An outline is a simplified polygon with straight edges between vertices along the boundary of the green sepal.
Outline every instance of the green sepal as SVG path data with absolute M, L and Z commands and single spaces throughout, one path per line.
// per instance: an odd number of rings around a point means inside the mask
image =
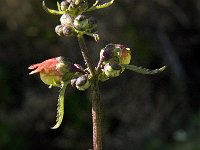
M 63 82 L 61 86 L 61 88 L 59 92 L 60 92 L 59 94 L 57 106 L 57 112 L 56 121 L 56 125 L 50 128 L 53 129 L 57 129 L 61 124 L 63 119 L 64 113 L 64 100 L 65 92 L 66 88 L 69 83 L 69 81 L 67 82 Z
M 66 11 L 61 11 L 50 9 L 46 6 L 44 0 L 43 3 L 43 9 L 48 13 L 54 15 L 61 15 L 66 13 Z M 59 5 L 58 6 L 59 8 Z
M 111 0 L 110 2 L 102 4 L 103 5 L 97 5 L 99 1 L 100 0 L 97 0 L 93 5 L 93 6 L 88 9 L 87 8 L 87 12 L 99 9 L 102 9 L 107 7 L 113 4 L 114 0 Z
M 62 12 L 60 4 L 57 0 L 57 5 L 59 13 L 61 10 Z
M 133 65 L 129 65 L 121 64 L 121 66 L 129 70 L 142 74 L 156 74 L 161 72 L 165 70 L 166 66 L 164 66 L 158 69 L 152 70 L 147 69 L 142 67 L 140 67 Z

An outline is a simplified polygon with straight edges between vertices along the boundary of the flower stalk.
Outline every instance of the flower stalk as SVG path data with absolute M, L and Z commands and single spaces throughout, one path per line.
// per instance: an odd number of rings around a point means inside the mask
M 91 60 L 88 55 L 88 51 L 85 43 L 83 35 L 78 35 L 78 40 L 82 55 L 85 62 L 88 68 L 91 75 L 91 90 L 92 96 L 91 94 L 92 102 L 92 113 L 93 131 L 93 150 L 102 150 L 102 145 L 101 128 L 101 112 L 100 95 L 98 81 L 98 75 L 96 74 L 95 73 L 93 66 L 91 62 Z

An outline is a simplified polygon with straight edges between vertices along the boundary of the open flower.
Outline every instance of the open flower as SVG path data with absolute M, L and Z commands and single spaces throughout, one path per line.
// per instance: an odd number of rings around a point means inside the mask
M 29 75 L 31 75 L 36 73 L 40 73 L 40 77 L 43 82 L 48 85 L 53 86 L 60 86 L 62 80 L 63 82 L 64 78 L 65 77 L 67 72 L 72 73 L 69 70 L 69 66 L 66 64 L 65 63 L 62 57 L 55 57 L 57 58 L 52 58 L 44 61 L 41 63 L 31 65 L 28 69 L 34 70 L 29 73 Z

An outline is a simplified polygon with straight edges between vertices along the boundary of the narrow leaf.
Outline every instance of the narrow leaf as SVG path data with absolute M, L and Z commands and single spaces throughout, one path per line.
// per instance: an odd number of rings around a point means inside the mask
M 54 15 L 61 15 L 65 13 L 65 11 L 61 11 L 50 9 L 46 6 L 44 0 L 43 3 L 43 9 L 48 13 Z
M 133 65 L 127 65 L 121 64 L 122 67 L 126 67 L 125 68 L 138 73 L 145 74 L 156 74 L 161 72 L 165 70 L 166 66 L 164 66 L 158 69 L 152 70 L 147 69 L 142 67 L 140 67 Z
M 63 119 L 64 113 L 64 101 L 65 91 L 67 86 L 69 82 L 64 82 L 66 83 L 63 83 L 62 87 L 61 87 L 58 99 L 57 108 L 56 125 L 51 128 L 52 129 L 57 129 L 61 124 Z

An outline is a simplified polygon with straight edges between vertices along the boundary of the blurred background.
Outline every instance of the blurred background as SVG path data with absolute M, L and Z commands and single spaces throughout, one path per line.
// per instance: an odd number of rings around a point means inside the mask
M 86 37 L 87 43 L 91 57 L 96 64 L 99 58 L 99 50 L 109 43 L 121 43 L 132 49 L 132 64 L 152 69 L 158 68 L 164 65 L 168 66 L 166 70 L 160 74 L 152 76 L 141 75 L 130 71 L 125 71 L 120 77 L 112 79 L 107 82 L 100 85 L 102 100 L 103 130 L 104 150 L 200 150 L 200 112 L 199 108 L 200 92 L 200 81 L 199 58 L 198 51 L 200 47 L 200 0 L 117 0 L 114 4 L 108 8 L 88 14 L 98 18 L 98 29 L 101 39 L 97 44 L 92 38 Z M 80 92 L 68 86 L 65 99 L 65 114 L 63 122 L 60 128 L 56 130 L 49 130 L 55 124 L 56 116 L 56 106 L 58 94 L 58 89 L 54 88 L 50 89 L 40 81 L 38 75 L 29 76 L 28 66 L 52 57 L 63 56 L 70 58 L 74 62 L 83 64 L 79 46 L 76 38 L 61 38 L 56 35 L 54 31 L 54 27 L 59 24 L 59 16 L 52 16 L 44 12 L 42 8 L 42 0 L 1 0 L 0 19 L 0 150 L 38 150 L 42 149 L 55 150 L 86 150 L 92 148 L 92 136 L 91 103 L 89 97 L 89 92 Z M 46 4 L 51 8 L 56 8 L 56 1 L 52 0 L 46 0 Z M 101 4 L 107 0 L 100 0 Z M 90 5 L 94 2 L 90 0 Z

